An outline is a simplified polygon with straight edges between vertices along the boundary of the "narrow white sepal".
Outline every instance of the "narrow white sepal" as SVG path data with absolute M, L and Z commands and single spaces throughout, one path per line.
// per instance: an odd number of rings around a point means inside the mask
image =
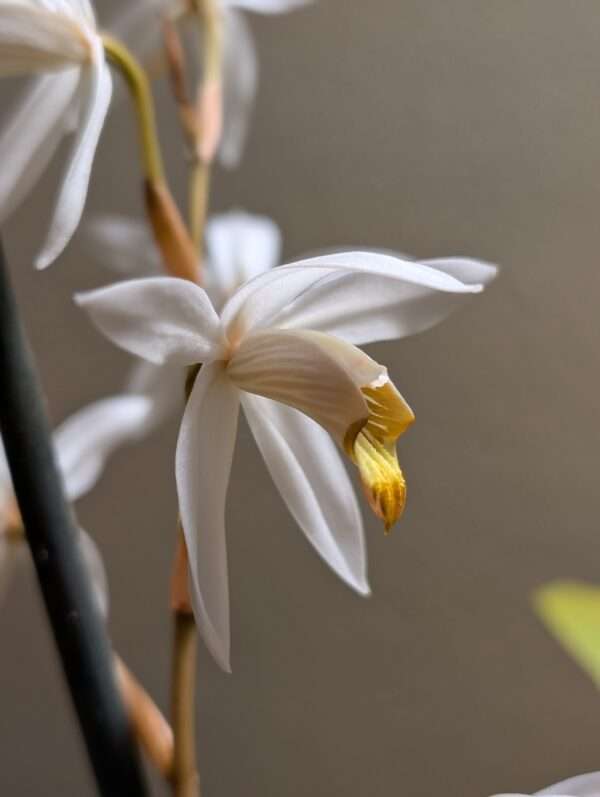
M 201 367 L 186 408 L 178 439 L 176 457 L 176 479 L 181 517 L 189 558 L 191 589 L 195 616 L 199 631 L 215 660 L 224 671 L 230 672 L 230 629 L 228 575 L 225 530 L 225 502 L 235 443 L 239 405 L 239 392 L 231 385 L 220 362 Z
M 354 491 L 337 449 L 327 432 L 309 418 L 296 410 L 261 397 L 242 394 L 242 404 L 250 427 L 270 473 L 290 512 L 311 544 L 329 567 L 349 586 L 364 597 L 370 594 L 367 578 L 367 558 L 362 519 Z

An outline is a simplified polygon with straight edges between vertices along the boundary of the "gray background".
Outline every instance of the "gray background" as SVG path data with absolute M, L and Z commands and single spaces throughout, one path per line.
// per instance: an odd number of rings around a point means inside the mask
M 232 594 L 233 676 L 221 675 L 203 649 L 199 652 L 199 752 L 206 797 L 238 795 L 340 797 L 347 794 L 482 797 L 498 791 L 531 791 L 568 775 L 600 767 L 600 703 L 597 692 L 533 619 L 527 602 L 534 586 L 561 575 L 600 581 L 598 460 L 600 171 L 600 8 L 594 0 L 325 0 L 287 17 L 251 19 L 260 46 L 261 88 L 245 161 L 240 171 L 215 176 L 214 209 L 235 205 L 272 215 L 284 229 L 286 257 L 317 247 L 358 243 L 399 249 L 421 257 L 466 253 L 504 264 L 501 281 L 438 329 L 405 341 L 371 347 L 416 410 L 417 423 L 399 446 L 411 490 L 405 518 L 388 540 L 372 517 L 367 518 L 372 598 L 363 602 L 339 585 L 304 542 L 270 481 L 244 425 L 241 430 L 227 512 Z M 98 540 L 110 570 L 113 639 L 122 654 L 163 706 L 167 706 L 170 630 L 165 598 L 174 536 L 173 422 L 142 445 L 119 452 L 98 488 L 78 506 L 82 523 Z M 0 792 L 11 796 L 94 793 L 32 576 L 24 567 L 1 612 Z M 69 301 L 72 291 L 109 282 L 113 276 L 94 265 L 79 239 L 50 271 L 36 275 L 29 264 L 43 233 L 58 172 L 55 164 L 34 197 L 10 220 L 6 232 L 9 256 L 56 422 L 93 398 L 118 390 L 130 361 L 101 339 Z M 140 210 L 134 131 L 127 106 L 120 106 L 102 138 L 88 209 Z M 183 171 L 170 105 L 161 112 L 174 183 L 181 190 Z

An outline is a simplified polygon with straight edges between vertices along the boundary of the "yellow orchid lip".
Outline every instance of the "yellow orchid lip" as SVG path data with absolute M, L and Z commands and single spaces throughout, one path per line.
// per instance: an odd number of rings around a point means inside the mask
M 385 373 L 377 382 L 361 389 L 369 410 L 368 419 L 362 424 L 351 427 L 346 435 L 345 446 L 350 457 L 358 468 L 365 493 L 372 510 L 383 522 L 387 534 L 400 517 L 405 507 L 407 490 L 404 476 L 398 462 L 395 447 L 396 441 L 415 420 L 414 414 Z

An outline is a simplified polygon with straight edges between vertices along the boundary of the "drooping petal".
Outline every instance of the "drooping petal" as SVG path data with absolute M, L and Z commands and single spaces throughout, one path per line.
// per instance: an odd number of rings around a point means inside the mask
M 19 106 L 11 115 L 0 136 L 0 223 L 14 211 L 27 195 L 45 170 L 68 129 L 70 110 L 79 84 L 80 74 L 78 69 L 70 69 L 58 73 L 37 78 L 29 88 Z
M 153 408 L 151 399 L 142 395 L 121 395 L 97 401 L 73 414 L 57 428 L 54 434 L 54 444 L 67 495 L 73 502 L 91 490 L 100 477 L 110 455 L 121 445 L 137 440 L 146 433 Z
M 97 608 L 104 621 L 108 620 L 109 602 L 108 580 L 103 560 L 96 544 L 89 534 L 82 529 L 78 529 L 78 543 Z
M 208 259 L 206 276 L 208 280 L 207 291 L 217 306 L 221 306 L 243 283 L 272 268 L 277 264 L 281 248 L 281 234 L 276 224 L 269 217 L 253 215 L 240 211 L 230 211 L 210 218 L 206 227 L 206 240 Z
M 89 314 L 94 323 L 104 335 L 122 348 L 156 364 L 172 363 L 184 366 L 217 359 L 221 353 L 223 343 L 219 319 L 205 291 L 191 282 L 169 277 L 157 277 L 145 279 L 126 281 L 93 291 L 76 295 L 75 299 Z
M 111 268 L 124 275 L 133 276 L 153 276 L 161 272 L 161 262 L 159 254 L 147 224 L 141 220 L 113 214 L 105 214 L 96 217 L 85 224 L 84 233 L 86 247 L 100 265 Z
M 257 277 L 238 291 L 226 305 L 223 312 L 223 323 L 236 337 L 250 330 L 270 325 L 289 328 L 309 328 L 334 334 L 354 343 L 388 339 L 420 331 L 445 314 L 439 309 L 442 301 L 453 303 L 462 295 L 481 292 L 483 284 L 462 282 L 446 272 L 420 263 L 378 252 L 341 252 L 296 262 Z M 435 308 L 431 311 L 422 297 L 430 297 Z M 421 308 L 411 312 L 410 307 L 413 302 L 421 303 Z M 476 268 L 476 274 L 481 274 L 483 270 Z
M 556 797 L 559 795 L 567 795 L 570 797 L 600 797 L 600 772 L 592 772 L 594 773 L 585 774 L 563 781 L 555 785 L 538 792 L 539 795 L 553 795 Z
M 363 425 L 368 420 L 368 407 L 360 387 L 376 382 L 386 370 L 358 349 L 328 336 L 307 331 L 265 330 L 251 335 L 244 339 L 229 362 L 227 370 L 232 381 L 242 390 L 284 403 L 305 413 L 330 432 L 339 443 L 343 444 L 349 429 Z
M 291 513 L 309 541 L 328 565 L 352 588 L 362 595 L 368 595 L 366 548 L 361 515 L 352 485 L 336 448 L 326 431 L 309 418 L 296 410 L 261 397 L 244 393 L 242 397 L 242 404 L 251 429 L 271 475 Z
M 224 6 L 257 13 L 268 14 L 276 14 L 281 13 L 312 4 L 315 0 L 221 0 Z
M 80 120 L 72 150 L 64 175 L 46 241 L 42 251 L 36 259 L 36 268 L 44 268 L 56 259 L 68 243 L 80 221 L 87 194 L 91 170 L 98 142 L 110 102 L 112 90 L 112 81 L 109 69 L 106 63 L 101 44 L 98 40 L 95 44 L 94 60 L 82 71 L 82 83 L 79 90 L 82 104 Z
M 239 404 L 239 395 L 228 379 L 221 363 L 213 363 L 200 369 L 183 418 L 177 446 L 176 461 L 176 478 L 181 517 L 189 558 L 193 605 L 198 628 L 215 660 L 226 671 L 230 671 L 230 635 L 228 579 L 225 527 L 225 501 L 235 442 Z
M 19 2 L 2 2 L 0 6 L 0 75 L 4 76 L 48 71 L 62 69 L 71 65 L 81 65 L 89 59 L 91 43 L 88 31 L 78 25 L 78 21 L 68 14 L 30 4 Z
M 219 159 L 225 168 L 234 168 L 239 164 L 247 135 L 248 127 L 257 89 L 258 77 L 258 61 L 251 31 L 243 16 L 232 10 L 225 9 L 223 15 L 223 84 L 224 88 L 223 103 L 223 127 L 219 149 Z

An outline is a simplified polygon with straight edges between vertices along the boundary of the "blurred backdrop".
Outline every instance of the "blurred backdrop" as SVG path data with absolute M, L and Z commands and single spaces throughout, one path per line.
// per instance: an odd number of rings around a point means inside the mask
M 202 647 L 199 656 L 199 747 L 205 796 L 344 797 L 348 794 L 479 797 L 502 791 L 530 791 L 578 772 L 600 768 L 600 696 L 532 617 L 528 600 L 533 587 L 560 575 L 600 582 L 598 457 L 600 298 L 600 12 L 594 0 L 369 0 L 324 0 L 296 14 L 251 20 L 260 50 L 261 86 L 246 155 L 240 170 L 214 176 L 213 210 L 236 206 L 271 215 L 283 228 L 286 258 L 321 247 L 354 244 L 394 248 L 422 258 L 463 253 L 503 264 L 502 276 L 489 292 L 443 325 L 414 339 L 371 347 L 416 411 L 417 422 L 398 447 L 410 488 L 406 515 L 389 539 L 365 510 L 373 597 L 365 602 L 346 590 L 313 555 L 285 508 L 242 423 L 227 511 L 232 596 L 233 676 L 222 675 Z M 166 596 L 174 537 L 174 421 L 142 445 L 119 451 L 97 489 L 78 506 L 81 523 L 97 540 L 109 567 L 112 609 L 111 630 L 116 646 L 165 709 L 168 701 L 170 626 Z M 0 793 L 4 795 L 92 795 L 93 787 L 32 574 L 23 572 L 1 611 Z M 34 274 L 31 259 L 41 241 L 58 172 L 56 163 L 33 198 L 7 223 L 5 234 L 11 266 L 56 423 L 86 402 L 119 390 L 130 361 L 99 336 L 70 300 L 73 291 L 108 283 L 114 276 L 94 263 L 79 236 L 51 270 Z M 127 104 L 120 104 L 102 138 L 87 211 L 141 212 L 135 129 Z M 163 87 L 161 122 L 175 184 L 182 198 L 184 175 L 174 114 Z M 100 15 L 107 22 L 120 4 L 98 0 Z

